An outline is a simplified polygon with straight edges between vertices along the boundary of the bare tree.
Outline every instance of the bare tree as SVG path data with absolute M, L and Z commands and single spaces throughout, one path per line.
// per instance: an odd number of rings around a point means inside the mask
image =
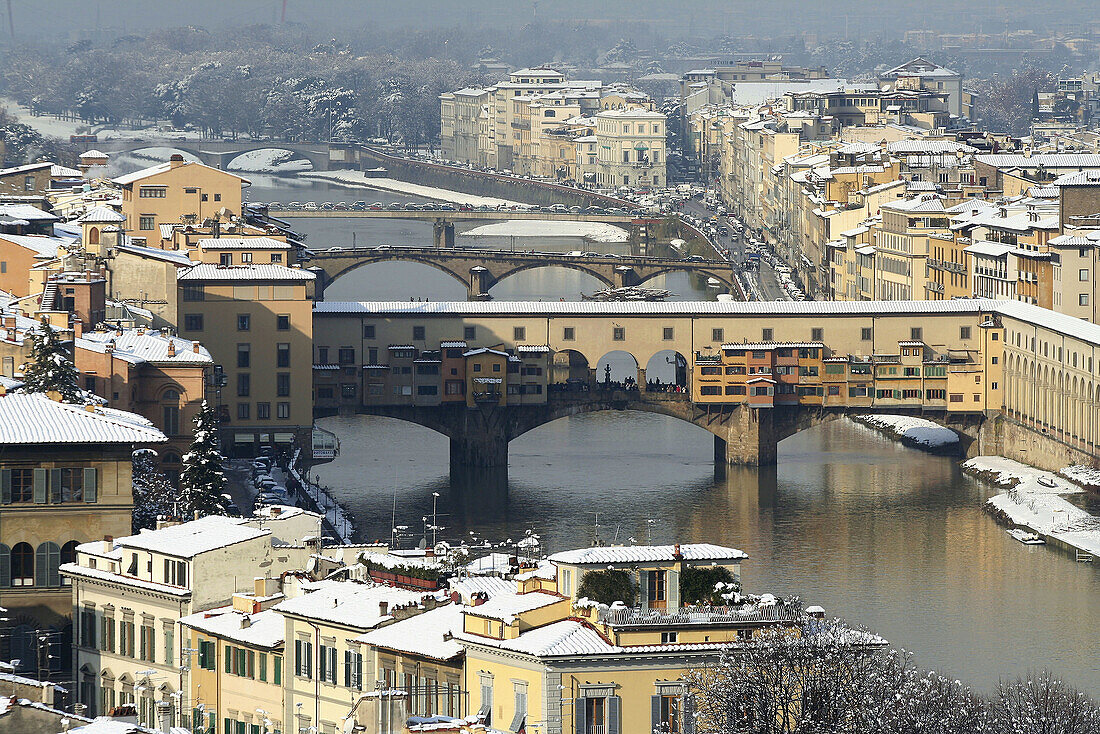
M 1010 682 L 1002 682 L 998 687 L 991 706 L 994 720 L 991 731 L 995 734 L 1094 734 L 1100 731 L 1100 709 L 1087 695 L 1055 678 L 1048 671 L 1039 673 L 1029 673 L 1026 677 Z

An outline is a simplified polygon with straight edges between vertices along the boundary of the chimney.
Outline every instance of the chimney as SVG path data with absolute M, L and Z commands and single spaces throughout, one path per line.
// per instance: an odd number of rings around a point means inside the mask
M 198 354 L 200 351 L 200 342 L 196 340 L 192 340 L 192 352 Z
M 379 612 L 380 616 L 388 616 L 388 602 L 384 601 L 379 601 Z
M 178 154 L 172 154 L 169 159 L 170 167 L 173 169 L 185 165 L 185 161 L 183 155 L 176 153 Z
M 197 521 L 200 517 L 200 513 L 197 509 L 194 512 L 194 517 L 193 519 Z
M 174 358 L 176 355 L 176 350 L 175 343 L 173 339 L 169 339 L 168 343 L 167 352 L 167 356 L 170 358 Z
M 83 324 L 81 319 L 77 318 L 73 320 L 74 337 L 79 338 L 83 336 Z
M 102 542 L 102 548 L 103 552 L 110 552 L 113 548 L 113 536 L 109 535 L 104 535 Z
M 682 560 L 683 557 L 681 553 L 681 548 L 679 543 L 674 544 L 674 550 L 673 555 L 676 560 Z

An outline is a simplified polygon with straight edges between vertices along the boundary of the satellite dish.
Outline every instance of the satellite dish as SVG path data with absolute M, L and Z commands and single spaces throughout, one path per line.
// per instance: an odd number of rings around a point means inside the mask
M 317 572 L 318 560 L 316 556 L 311 556 L 306 565 L 306 572 L 311 575 Z

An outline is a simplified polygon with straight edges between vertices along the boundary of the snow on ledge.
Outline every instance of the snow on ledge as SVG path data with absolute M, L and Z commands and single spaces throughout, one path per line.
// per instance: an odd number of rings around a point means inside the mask
M 856 417 L 859 421 L 899 438 L 921 446 L 932 448 L 940 448 L 959 444 L 959 437 L 955 432 L 928 420 L 911 416 L 895 415 L 865 414 Z

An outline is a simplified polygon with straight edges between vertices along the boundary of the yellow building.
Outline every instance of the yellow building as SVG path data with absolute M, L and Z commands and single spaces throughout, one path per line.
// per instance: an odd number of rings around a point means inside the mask
M 226 376 L 221 395 L 223 410 L 223 438 L 230 443 L 229 451 L 236 456 L 253 455 L 260 447 L 273 445 L 288 449 L 294 444 L 307 446 L 312 424 L 312 286 L 315 275 L 307 270 L 270 263 L 223 266 L 204 262 L 180 272 L 177 278 L 179 326 L 181 336 L 202 341 L 214 359 L 214 372 Z
M 122 210 L 132 237 L 145 237 L 148 244 L 156 247 L 160 241 L 160 224 L 187 222 L 202 224 L 206 220 L 220 215 L 224 209 L 234 216 L 241 215 L 242 199 L 242 186 L 250 185 L 247 179 L 197 162 L 188 162 L 179 154 L 174 154 L 167 162 L 118 177 L 113 182 L 122 188 Z
M 132 507 L 131 456 L 134 446 L 163 444 L 165 436 L 142 417 L 121 411 L 58 403 L 42 395 L 4 394 L 0 387 L 0 595 L 9 620 L 10 658 L 22 660 L 26 670 L 37 670 L 36 630 L 51 628 L 58 632 L 68 625 L 72 611 L 72 597 L 68 579 L 59 574 L 60 567 L 75 560 L 79 544 L 130 532 Z M 69 638 L 55 640 L 68 646 Z

